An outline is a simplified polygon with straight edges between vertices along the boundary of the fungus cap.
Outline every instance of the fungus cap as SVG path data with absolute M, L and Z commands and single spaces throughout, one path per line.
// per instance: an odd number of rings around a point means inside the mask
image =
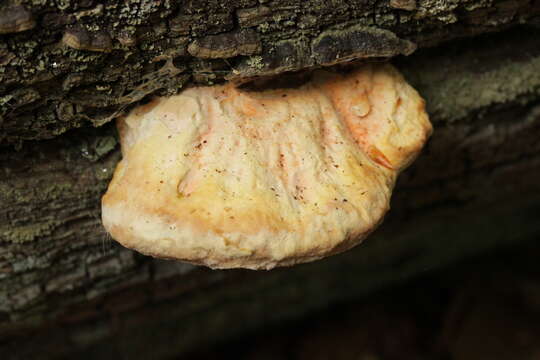
M 236 268 L 267 269 L 315 260 L 351 248 L 373 231 L 389 208 L 390 195 L 398 173 L 416 157 L 432 130 L 421 97 L 390 64 L 366 65 L 345 75 L 321 70 L 315 72 L 310 81 L 296 88 L 255 91 L 242 90 L 231 84 L 219 86 L 189 88 L 177 96 L 157 99 L 136 109 L 118 121 L 123 157 L 102 200 L 102 217 L 104 226 L 113 238 L 125 246 L 155 257 L 178 259 L 215 268 Z

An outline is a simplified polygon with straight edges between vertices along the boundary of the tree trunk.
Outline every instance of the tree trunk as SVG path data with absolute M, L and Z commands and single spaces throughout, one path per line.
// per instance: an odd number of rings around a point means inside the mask
M 540 1 L 435 0 L 347 1 L 187 1 L 179 4 L 167 0 L 114 2 L 68 1 L 22 1 L 20 5 L 5 5 L 0 12 L 0 144 L 0 289 L 0 353 L 2 360 L 64 357 L 95 358 L 99 355 L 138 359 L 172 357 L 199 346 L 312 312 L 332 302 L 357 297 L 427 270 L 438 268 L 488 248 L 536 239 L 540 234 L 540 91 Z M 112 119 L 151 95 L 170 95 L 193 83 L 218 83 L 226 79 L 278 74 L 346 61 L 395 57 L 392 61 L 425 99 L 436 132 L 422 155 L 401 177 L 394 193 L 391 212 L 380 229 L 355 250 L 322 261 L 268 272 L 212 271 L 177 262 L 152 259 L 123 248 L 110 240 L 101 226 L 99 202 L 120 156 Z

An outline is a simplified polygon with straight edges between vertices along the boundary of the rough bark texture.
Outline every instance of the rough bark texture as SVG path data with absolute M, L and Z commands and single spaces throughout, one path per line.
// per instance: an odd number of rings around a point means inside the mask
M 91 1 L 23 2 L 19 7 L 10 6 L 11 16 L 0 20 L 0 135 L 5 144 L 0 151 L 0 352 L 2 359 L 27 359 L 49 357 L 80 357 L 164 358 L 280 320 L 298 317 L 333 301 L 357 296 L 493 246 L 534 239 L 540 237 L 540 61 L 540 30 L 527 25 L 500 33 L 442 44 L 393 61 L 425 98 L 436 131 L 424 154 L 402 177 L 395 192 L 391 214 L 378 232 L 355 250 L 316 263 L 268 272 L 215 271 L 140 256 L 111 242 L 100 226 L 99 199 L 120 156 L 112 123 L 94 129 L 85 125 L 106 123 L 117 112 L 151 94 L 167 95 L 190 82 L 222 81 L 223 77 L 273 73 L 335 62 L 335 54 L 342 58 L 385 57 L 410 52 L 412 44 L 433 45 L 454 37 L 502 29 L 518 22 L 534 22 L 539 10 L 539 1 L 417 1 L 414 11 L 391 8 L 388 1 L 363 1 L 285 2 L 194 2 L 141 1 L 102 5 Z M 393 6 L 410 6 L 414 1 L 392 1 Z M 24 141 L 49 138 L 78 127 L 52 140 Z
M 255 0 L 207 1 L 140 0 L 100 2 L 93 0 L 62 0 L 56 1 L 34 0 L 7 0 L 0 8 L 0 143 L 9 143 L 20 146 L 22 140 L 51 138 L 73 128 L 92 125 L 100 126 L 118 115 L 130 105 L 152 94 L 169 95 L 191 83 L 216 83 L 226 78 L 272 74 L 359 58 L 382 57 L 411 53 L 418 46 L 432 45 L 451 38 L 499 30 L 513 24 L 534 21 L 540 13 L 540 0 L 361 0 L 355 1 L 333 0 L 289 0 L 259 1 Z

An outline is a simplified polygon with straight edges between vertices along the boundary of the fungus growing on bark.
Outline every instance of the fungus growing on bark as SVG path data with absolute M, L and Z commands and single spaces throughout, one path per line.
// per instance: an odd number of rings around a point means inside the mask
M 295 88 L 249 91 L 230 84 L 220 86 L 191 88 L 174 97 L 157 99 L 134 110 L 118 122 L 123 156 L 102 203 L 103 224 L 112 237 L 125 246 L 156 257 L 178 259 L 215 268 L 236 268 L 267 269 L 315 260 L 348 249 L 357 244 L 376 228 L 389 208 L 390 195 L 398 173 L 416 157 L 432 130 L 421 98 L 390 65 L 367 65 L 345 74 L 318 70 L 309 81 Z

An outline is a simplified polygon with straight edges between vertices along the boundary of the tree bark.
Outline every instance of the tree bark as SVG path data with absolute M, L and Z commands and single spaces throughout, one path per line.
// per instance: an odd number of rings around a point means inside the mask
M 500 30 L 517 23 L 534 22 L 540 13 L 540 0 L 358 0 L 315 0 L 309 1 L 289 0 L 259 1 L 255 0 L 205 1 L 140 0 L 99 2 L 94 0 L 64 0 L 53 2 L 33 0 L 8 0 L 0 9 L 0 142 L 20 146 L 23 140 L 52 138 L 71 129 L 90 125 L 99 126 L 119 115 L 133 104 L 151 95 L 169 95 L 192 83 L 213 84 L 228 78 L 275 74 L 354 59 L 384 57 L 411 53 L 417 47 L 431 46 L 449 39 Z
M 302 316 L 331 302 L 356 297 L 430 269 L 438 268 L 491 247 L 531 240 L 540 235 L 540 141 L 540 30 L 532 26 L 539 13 L 539 1 L 418 1 L 414 10 L 395 9 L 412 6 L 414 1 L 309 2 L 252 2 L 247 0 L 228 3 L 193 1 L 181 5 L 165 1 L 117 3 L 115 8 L 90 1 L 60 2 L 54 8 L 36 1 L 23 3 L 10 18 L 21 19 L 16 26 L 0 16 L 1 109 L 0 138 L 5 142 L 0 151 L 0 352 L 4 360 L 75 356 L 94 359 L 99 355 L 140 359 L 173 357 L 190 349 L 286 319 Z M 187 84 L 217 82 L 242 76 L 269 75 L 334 63 L 336 54 L 348 60 L 385 57 L 411 52 L 411 41 L 421 48 L 411 55 L 392 60 L 424 98 L 436 131 L 424 154 L 401 176 L 392 201 L 392 210 L 382 227 L 360 246 L 344 254 L 310 264 L 267 272 L 212 271 L 176 262 L 150 259 L 118 246 L 108 238 L 101 225 L 99 202 L 120 155 L 111 118 L 148 96 L 172 94 Z M 529 20 L 530 24 L 489 35 L 480 35 Z M 448 40 L 466 35 L 476 35 L 470 39 Z

